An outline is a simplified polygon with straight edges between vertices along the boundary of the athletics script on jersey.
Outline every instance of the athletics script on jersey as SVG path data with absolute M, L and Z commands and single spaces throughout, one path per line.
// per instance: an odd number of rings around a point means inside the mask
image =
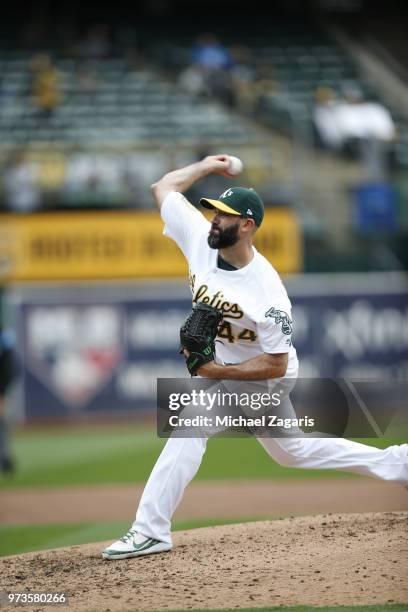
M 207 285 L 203 283 L 195 292 L 195 275 L 190 273 L 189 282 L 193 297 L 192 300 L 193 304 L 200 302 L 212 306 L 230 318 L 237 319 L 241 319 L 244 315 L 243 311 L 237 303 L 232 303 L 226 300 L 221 290 L 212 295 L 211 294 Z

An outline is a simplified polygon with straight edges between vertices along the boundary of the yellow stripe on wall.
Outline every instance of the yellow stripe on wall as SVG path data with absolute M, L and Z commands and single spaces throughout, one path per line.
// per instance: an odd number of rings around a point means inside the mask
M 173 241 L 162 235 L 163 223 L 157 212 L 96 212 L 50 213 L 23 216 L 0 215 L 0 279 L 4 281 L 62 280 L 163 277 L 186 276 L 187 265 L 181 252 Z M 281 273 L 298 272 L 302 267 L 301 236 L 296 218 L 290 210 L 284 209 L 267 210 L 262 226 L 256 235 L 255 245 Z

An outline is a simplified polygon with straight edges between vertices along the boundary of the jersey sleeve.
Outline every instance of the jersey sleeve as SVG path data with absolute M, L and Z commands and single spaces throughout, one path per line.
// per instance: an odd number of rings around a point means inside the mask
M 193 206 L 188 201 L 181 193 L 176 192 L 172 192 L 167 195 L 162 204 L 161 211 L 162 218 L 165 224 L 163 234 L 173 239 L 177 244 L 187 259 L 190 259 L 192 249 L 199 237 L 208 232 L 210 228 L 210 224 L 200 212 Z
M 293 328 L 292 324 L 291 305 L 289 299 L 271 301 L 274 303 L 265 308 L 257 325 L 257 332 L 260 344 L 263 352 L 271 354 L 282 353 L 288 353 L 292 344 L 292 334 Z

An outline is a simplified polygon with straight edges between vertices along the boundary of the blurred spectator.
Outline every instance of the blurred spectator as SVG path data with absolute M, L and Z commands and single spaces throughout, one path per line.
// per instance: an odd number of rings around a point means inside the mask
M 262 104 L 264 98 L 272 94 L 276 94 L 278 90 L 278 85 L 274 75 L 273 67 L 270 63 L 258 66 L 255 72 L 251 89 L 251 93 L 253 98 L 253 110 L 255 111 L 259 104 Z
M 123 203 L 130 208 L 143 208 L 144 189 L 137 172 L 130 164 L 123 164 L 121 176 L 121 183 Z
M 4 171 L 3 182 L 5 207 L 12 212 L 31 212 L 37 210 L 41 204 L 41 193 L 38 184 L 38 173 L 34 164 L 28 160 L 25 151 L 17 151 L 9 161 Z
M 343 138 L 343 145 L 346 152 L 359 159 L 365 166 L 368 173 L 368 178 L 375 180 L 385 177 L 392 148 L 396 133 L 392 118 L 388 110 L 378 102 L 365 101 L 360 88 L 356 85 L 346 87 L 344 102 L 337 108 L 337 118 Z
M 231 56 L 233 60 L 233 65 L 230 71 L 231 77 L 231 83 L 234 99 L 234 105 L 242 112 L 246 114 L 252 114 L 254 102 L 256 96 L 254 90 L 255 71 L 252 65 L 251 51 L 246 47 L 242 45 L 235 45 L 230 50 Z
M 313 123 L 315 132 L 316 142 L 319 147 L 333 151 L 340 151 L 344 140 L 339 122 L 337 116 L 337 112 L 338 104 L 335 92 L 330 87 L 320 86 L 315 90 L 315 104 L 313 112 Z
M 209 89 L 206 80 L 206 74 L 204 70 L 201 66 L 192 64 L 183 70 L 180 74 L 178 81 L 179 86 L 190 95 L 197 98 L 205 97 L 209 95 Z
M 233 65 L 233 60 L 228 50 L 218 39 L 213 33 L 206 33 L 199 36 L 196 43 L 191 52 L 192 65 L 196 70 L 186 74 L 190 77 L 190 87 L 193 82 L 191 77 L 194 75 L 195 80 L 194 84 L 197 88 L 198 79 L 202 74 L 203 80 L 200 86 L 201 90 L 208 89 L 209 94 L 219 99 L 223 102 L 229 105 L 233 105 L 233 98 L 231 84 L 231 80 L 229 72 Z
M 10 330 L 5 329 L 0 325 L 0 471 L 4 473 L 12 473 L 15 467 L 11 452 L 9 440 L 9 434 L 6 421 L 5 408 L 5 400 L 6 394 L 16 374 L 14 355 L 14 343 L 13 336 Z
M 337 120 L 340 126 L 343 138 L 346 141 L 354 138 L 361 139 L 371 138 L 386 142 L 392 141 L 395 136 L 395 127 L 389 111 L 378 102 L 369 102 L 364 100 L 361 90 L 358 86 L 354 85 L 346 88 L 344 92 L 344 102 L 338 105 L 337 112 Z
M 362 93 L 357 84 L 349 84 L 345 87 L 343 100 L 337 100 L 334 92 L 331 88 L 322 86 L 317 88 L 315 95 L 315 105 L 313 115 L 313 121 L 318 144 L 324 148 L 337 152 L 343 152 L 354 159 L 359 159 L 366 167 L 370 176 L 377 179 L 384 175 L 388 163 L 387 159 L 391 151 L 396 134 L 394 123 L 388 110 L 378 102 L 371 102 L 364 100 Z
M 31 69 L 33 73 L 32 89 L 33 103 L 39 112 L 39 116 L 45 119 L 49 119 L 52 115 L 55 108 L 61 104 L 62 100 L 62 94 L 60 89 L 61 75 L 59 71 L 53 66 L 50 57 L 45 54 L 38 54 L 31 60 Z
M 199 36 L 195 45 L 192 50 L 192 63 L 202 67 L 209 72 L 219 70 L 226 70 L 232 67 L 232 59 L 226 47 L 221 44 L 221 43 L 215 35 L 211 33 L 204 33 Z

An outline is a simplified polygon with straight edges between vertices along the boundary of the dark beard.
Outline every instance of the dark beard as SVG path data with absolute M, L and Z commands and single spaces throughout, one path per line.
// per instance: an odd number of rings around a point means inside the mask
M 229 227 L 224 230 L 217 228 L 219 230 L 216 234 L 212 231 L 216 228 L 212 227 L 207 239 L 210 248 L 215 249 L 221 249 L 233 246 L 238 242 L 239 238 L 238 234 L 239 226 L 239 222 L 237 224 Z

